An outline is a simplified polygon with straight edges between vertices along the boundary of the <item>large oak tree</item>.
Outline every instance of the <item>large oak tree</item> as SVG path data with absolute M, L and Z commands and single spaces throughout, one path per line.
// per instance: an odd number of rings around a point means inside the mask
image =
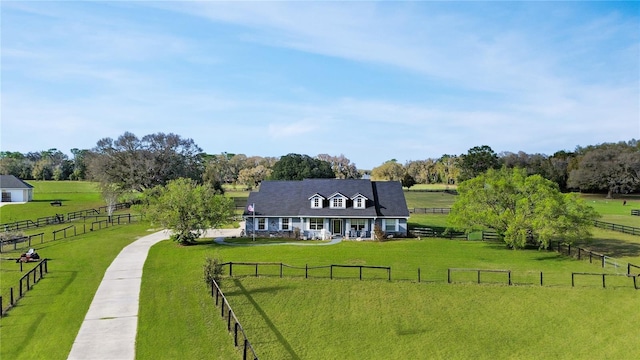
M 104 184 L 115 184 L 124 190 L 140 191 L 160 185 L 166 185 L 169 181 L 183 177 L 195 179 L 200 179 L 203 168 L 201 158 L 201 150 L 192 139 L 183 139 L 179 135 L 159 133 L 147 135 L 140 139 L 132 133 L 126 132 L 117 139 L 105 138 L 98 141 L 96 146 L 88 156 L 88 168 L 92 179 Z
M 451 226 L 462 229 L 494 229 L 511 248 L 521 248 L 529 244 L 547 249 L 551 240 L 555 239 L 570 243 L 580 239 L 590 238 L 589 230 L 598 215 L 595 210 L 574 194 L 562 194 L 557 184 L 538 175 L 527 176 L 526 170 L 503 168 L 499 170 L 491 169 L 475 178 L 462 182 L 458 187 L 458 196 L 452 208 L 449 218 Z

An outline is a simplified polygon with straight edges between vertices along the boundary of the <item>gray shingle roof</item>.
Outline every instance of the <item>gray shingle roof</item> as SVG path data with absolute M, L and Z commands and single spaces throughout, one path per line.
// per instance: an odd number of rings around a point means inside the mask
M 28 189 L 33 188 L 33 186 L 19 179 L 13 175 L 0 175 L 0 188 L 5 189 Z
M 306 179 L 301 181 L 265 181 L 261 183 L 259 191 L 250 193 L 247 204 L 255 204 L 255 215 L 259 216 L 326 217 L 410 217 L 400 182 L 373 182 L 367 179 Z M 355 209 L 349 200 L 345 209 L 334 209 L 329 207 L 329 202 L 325 201 L 323 209 L 311 209 L 309 198 L 316 194 L 327 198 L 336 193 L 340 193 L 349 198 L 359 193 L 368 198 L 365 209 Z M 245 210 L 245 215 L 252 214 Z

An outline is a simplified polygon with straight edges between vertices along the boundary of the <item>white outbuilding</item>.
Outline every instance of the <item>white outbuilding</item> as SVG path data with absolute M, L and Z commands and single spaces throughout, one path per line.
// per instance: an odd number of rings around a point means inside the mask
M 0 186 L 2 195 L 1 202 L 27 202 L 33 200 L 33 186 L 16 177 L 13 175 L 0 175 Z

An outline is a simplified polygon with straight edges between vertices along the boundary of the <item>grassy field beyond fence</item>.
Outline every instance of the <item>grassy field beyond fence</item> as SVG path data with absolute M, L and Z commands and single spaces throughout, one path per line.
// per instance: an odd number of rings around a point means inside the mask
M 392 282 L 386 280 L 387 273 L 367 268 L 361 282 L 356 268 L 337 269 L 333 280 L 320 270 L 307 280 L 299 270 L 289 270 L 281 280 L 278 269 L 254 278 L 251 268 L 235 270 L 236 277 L 223 279 L 222 286 L 261 359 L 393 359 L 406 358 L 531 359 L 548 358 L 569 359 L 602 358 L 634 359 L 640 351 L 636 328 L 640 322 L 639 293 L 628 278 L 607 279 L 606 290 L 597 277 L 576 279 L 576 288 L 571 288 L 571 272 L 602 272 L 598 266 L 553 252 L 531 250 L 507 251 L 505 244 L 434 239 L 415 240 L 396 240 L 382 243 L 350 242 L 330 246 L 304 247 L 288 245 L 260 247 L 228 247 L 204 239 L 199 246 L 182 246 L 166 241 L 153 246 L 144 267 L 136 348 L 136 359 L 235 359 L 240 357 L 202 278 L 205 257 L 220 257 L 223 261 L 282 262 L 296 266 L 333 264 L 391 266 Z M 0 323 L 0 359 L 65 359 L 107 266 L 124 246 L 151 232 L 151 225 L 142 222 L 103 230 L 38 246 L 38 253 L 50 259 L 49 272 Z M 104 206 L 93 183 L 75 182 L 30 182 L 36 186 L 34 203 L 1 207 L 0 220 L 6 222 Z M 634 263 L 640 262 L 640 238 L 594 228 L 595 240 L 581 246 Z M 631 217 L 629 208 L 640 208 L 638 198 L 630 198 L 624 207 L 622 200 L 608 201 L 602 196 L 585 196 L 608 221 L 637 227 L 638 217 Z M 406 192 L 408 207 L 451 207 L 456 196 L 447 193 Z M 507 286 L 504 274 L 483 274 L 483 284 L 477 285 L 474 272 L 454 274 L 453 284 L 447 284 L 447 271 L 450 267 L 512 270 L 514 286 Z M 446 226 L 446 215 L 412 214 L 409 226 Z M 15 262 L 1 261 L 2 289 L 16 270 Z M 241 205 L 249 193 L 240 189 L 227 192 Z M 51 200 L 62 200 L 62 207 L 51 207 Z M 539 286 L 539 272 L 544 272 L 545 286 Z M 417 268 L 421 270 L 421 283 L 417 283 Z

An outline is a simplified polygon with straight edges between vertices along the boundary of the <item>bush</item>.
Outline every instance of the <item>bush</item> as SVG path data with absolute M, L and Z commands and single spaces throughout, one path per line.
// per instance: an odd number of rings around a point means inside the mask
M 221 277 L 223 274 L 223 269 L 222 260 L 218 258 L 212 258 L 208 257 L 205 259 L 204 272 L 204 280 L 209 288 L 212 286 L 212 281 L 215 281 L 219 286 L 221 281 Z

